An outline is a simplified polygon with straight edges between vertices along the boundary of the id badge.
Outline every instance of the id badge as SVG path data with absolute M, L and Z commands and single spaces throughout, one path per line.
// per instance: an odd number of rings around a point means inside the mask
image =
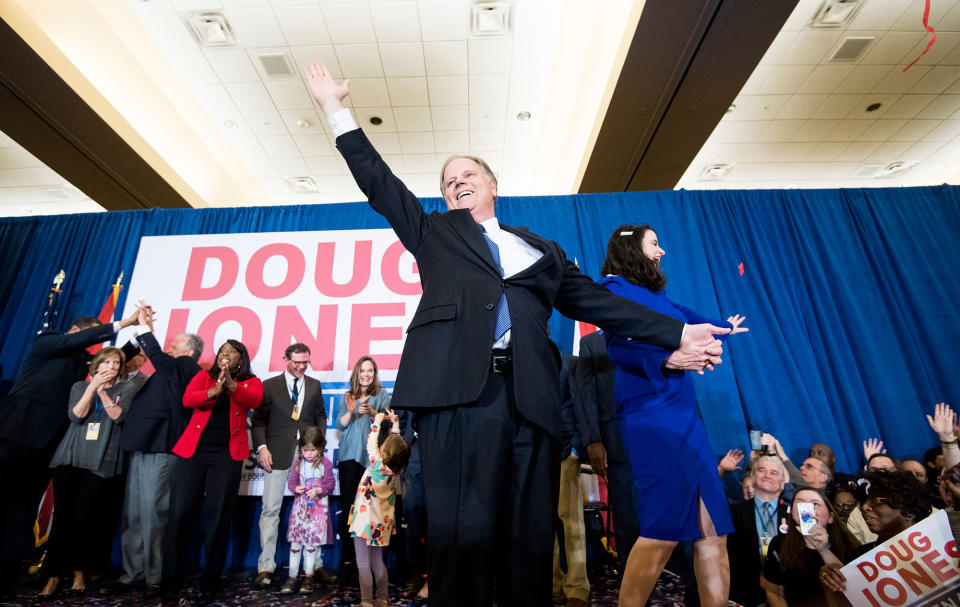
M 772 539 L 766 536 L 761 537 L 761 553 L 763 558 L 767 557 L 769 545 Z
M 297 407 L 294 407 L 291 414 L 291 419 L 295 421 L 299 420 L 298 419 L 298 412 L 296 408 Z
M 98 440 L 100 427 L 101 424 L 99 422 L 96 422 L 88 424 L 85 439 L 89 441 L 94 441 Z

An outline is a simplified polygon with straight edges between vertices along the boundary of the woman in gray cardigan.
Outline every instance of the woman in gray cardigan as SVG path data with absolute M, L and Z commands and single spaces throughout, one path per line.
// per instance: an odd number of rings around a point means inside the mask
M 73 571 L 72 592 L 85 591 L 85 570 L 106 566 L 123 496 L 123 460 L 119 448 L 120 426 L 128 411 L 136 390 L 134 385 L 124 379 L 125 356 L 119 348 L 105 347 L 96 354 L 90 364 L 91 379 L 73 384 L 67 406 L 70 424 L 52 459 L 55 507 L 51 536 L 45 566 L 51 575 L 40 596 L 48 596 L 56 591 L 61 571 Z

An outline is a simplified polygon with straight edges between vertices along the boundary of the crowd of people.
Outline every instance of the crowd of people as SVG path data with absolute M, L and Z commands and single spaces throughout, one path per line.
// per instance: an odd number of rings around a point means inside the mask
M 373 210 L 383 215 L 417 261 L 424 294 L 409 326 L 392 395 L 381 386 L 374 357 L 360 357 L 334 416 L 340 442 L 335 461 L 325 456 L 327 422 L 321 383 L 308 375 L 310 349 L 293 343 L 283 352 L 283 373 L 263 381 L 254 375 L 247 346 L 231 338 L 220 344 L 210 368 L 199 367 L 204 341 L 195 334 L 177 334 L 164 352 L 153 333 L 154 310 L 143 302 L 125 319 L 103 326 L 91 317 L 78 317 L 65 334 L 39 334 L 0 409 L 0 461 L 9 472 L 8 489 L 0 505 L 0 599 L 13 593 L 42 493 L 52 476 L 56 506 L 41 596 L 64 592 L 60 579 L 72 576 L 71 592 L 85 591 L 88 571 L 105 568 L 116 523 L 121 519 L 122 571 L 117 590 L 144 587 L 170 606 L 178 603 L 199 526 L 203 529 L 202 599 L 215 600 L 220 588 L 244 460 L 254 457 L 264 475 L 256 587 L 306 595 L 335 580 L 322 566 L 323 547 L 340 544 L 339 584 L 358 584 L 362 607 L 384 607 L 389 599 L 384 555 L 402 522 L 412 575 L 405 591 L 432 606 L 590 604 L 580 477 L 582 461 L 606 482 L 619 564 L 621 606 L 644 605 L 670 557 L 687 573 L 687 587 L 702 605 L 800 605 L 843 604 L 841 565 L 929 515 L 931 501 L 944 508 L 960 490 L 960 458 L 952 409 L 940 403 L 928 420 L 943 445 L 918 461 L 897 461 L 876 438 L 864 442 L 865 469 L 856 475 L 839 475 L 831 447 L 817 443 L 797 468 L 772 434 L 761 435 L 742 479 L 742 501 L 728 501 L 721 480 L 747 457 L 735 449 L 717 462 L 698 413 L 691 372 L 705 373 L 720 363 L 725 338 L 747 332 L 742 315 L 712 321 L 667 297 L 658 233 L 649 225 L 622 225 L 610 235 L 600 285 L 581 274 L 556 243 L 520 228 L 500 224 L 494 213 L 498 182 L 484 160 L 454 155 L 441 168 L 441 190 L 449 212 L 426 214 L 416 197 L 393 175 L 343 105 L 350 81 L 335 81 L 321 62 L 305 69 L 309 87 L 336 135 L 338 148 Z M 546 326 L 554 309 L 602 329 L 583 338 L 579 357 L 561 356 Z M 276 551 L 285 488 L 294 495 L 286 530 L 290 550 L 287 574 L 278 579 Z M 132 341 L 88 355 L 85 348 L 106 341 L 124 327 L 135 327 Z M 337 470 L 341 513 L 335 534 L 330 503 Z M 156 371 L 148 378 L 137 370 L 147 358 Z

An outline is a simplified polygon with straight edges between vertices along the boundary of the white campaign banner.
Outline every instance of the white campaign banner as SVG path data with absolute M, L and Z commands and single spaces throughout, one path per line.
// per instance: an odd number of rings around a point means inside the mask
M 957 606 L 960 602 L 960 557 L 945 511 L 939 511 L 843 567 L 841 571 L 847 579 L 845 595 L 852 605 L 859 606 L 884 607 Z
M 151 305 L 157 314 L 154 333 L 164 349 L 181 332 L 197 333 L 205 342 L 205 351 L 199 363 L 206 368 L 213 362 L 217 348 L 228 338 L 237 339 L 248 348 L 254 373 L 263 380 L 284 372 L 283 352 L 290 343 L 303 342 L 311 348 L 311 365 L 308 374 L 322 381 L 328 417 L 326 456 L 334 462 L 337 443 L 334 418 L 341 394 L 345 393 L 354 361 L 367 353 L 377 359 L 382 383 L 389 388 L 395 379 L 406 328 L 416 309 L 422 291 L 416 264 L 391 229 L 164 236 L 142 238 L 123 314 L 129 314 L 140 299 Z M 262 494 L 262 472 L 253 458 L 245 462 L 240 494 L 257 495 Z M 132 328 L 120 334 L 118 344 L 127 341 Z

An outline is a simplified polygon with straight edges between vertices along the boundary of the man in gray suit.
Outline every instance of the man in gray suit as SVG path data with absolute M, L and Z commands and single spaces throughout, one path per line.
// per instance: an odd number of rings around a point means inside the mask
M 305 344 L 296 343 L 287 347 L 284 354 L 286 372 L 263 382 L 263 403 L 254 412 L 252 419 L 252 436 L 260 466 L 264 469 L 262 508 L 259 524 L 260 528 L 261 552 L 258 561 L 258 573 L 255 583 L 259 588 L 269 586 L 276 567 L 275 557 L 280 511 L 290 468 L 297 449 L 297 441 L 300 434 L 306 427 L 317 426 L 325 429 L 327 425 L 321 382 L 304 374 L 310 361 L 310 350 Z M 317 575 L 323 575 L 321 568 Z

